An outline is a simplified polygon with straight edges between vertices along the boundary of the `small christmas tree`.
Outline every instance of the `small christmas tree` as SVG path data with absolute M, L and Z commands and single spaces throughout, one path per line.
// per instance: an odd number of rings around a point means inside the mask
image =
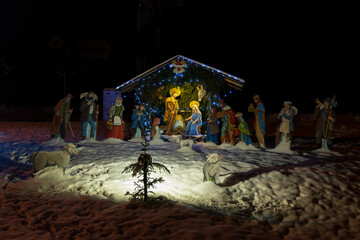
M 162 177 L 156 178 L 150 178 L 151 173 L 156 173 L 155 168 L 165 171 L 169 173 L 171 172 L 162 164 L 153 162 L 151 155 L 146 153 L 147 148 L 150 144 L 146 141 L 146 134 L 144 138 L 144 143 L 140 143 L 143 145 L 142 151 L 145 151 L 138 157 L 138 162 L 130 165 L 125 168 L 122 173 L 128 173 L 132 172 L 132 176 L 138 178 L 138 182 L 134 182 L 135 187 L 135 191 L 131 193 L 127 191 L 125 195 L 131 195 L 130 200 L 135 201 L 139 200 L 147 202 L 148 198 L 148 193 L 156 194 L 152 191 L 147 190 L 151 188 L 155 188 L 155 184 L 164 182 L 165 181 Z

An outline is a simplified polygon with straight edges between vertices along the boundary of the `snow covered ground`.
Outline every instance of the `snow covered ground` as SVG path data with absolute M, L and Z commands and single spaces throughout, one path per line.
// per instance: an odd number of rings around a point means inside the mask
M 275 149 L 260 150 L 256 148 L 239 144 L 234 146 L 224 144 L 219 146 L 209 143 L 196 143 L 190 148 L 181 148 L 177 143 L 158 140 L 150 142 L 148 153 L 152 155 L 154 161 L 165 165 L 172 173 L 157 172 L 151 176 L 156 177 L 161 176 L 166 180 L 154 189 L 156 196 L 164 196 L 161 201 L 147 204 L 141 203 L 128 203 L 128 196 L 123 195 L 128 191 L 133 191 L 136 178 L 132 178 L 130 174 L 121 174 L 125 167 L 136 162 L 142 147 L 138 140 L 123 141 L 116 139 L 108 139 L 76 141 L 78 145 L 79 155 L 73 156 L 65 174 L 54 166 L 39 172 L 33 178 L 29 158 L 32 152 L 42 150 L 60 150 L 65 142 L 58 139 L 39 141 L 41 133 L 46 131 L 38 124 L 23 130 L 21 123 L 10 125 L 0 122 L 0 174 L 1 180 L 0 239 L 27 237 L 29 239 L 41 237 L 45 239 L 91 239 L 146 239 L 241 239 L 360 239 L 360 151 L 358 138 L 349 139 L 336 143 L 333 153 L 319 154 L 312 153 L 313 139 L 306 137 L 294 138 L 292 151 L 285 146 Z M 217 185 L 211 182 L 203 182 L 203 165 L 209 153 L 217 153 L 222 157 L 220 179 L 221 183 Z

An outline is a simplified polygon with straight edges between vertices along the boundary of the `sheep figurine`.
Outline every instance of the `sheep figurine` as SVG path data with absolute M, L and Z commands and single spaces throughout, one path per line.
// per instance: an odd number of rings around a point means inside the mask
M 71 155 L 77 155 L 78 153 L 77 146 L 71 143 L 67 144 L 69 145 L 64 145 L 65 150 L 53 151 L 54 152 L 44 151 L 35 152 L 31 155 L 30 162 L 31 162 L 33 166 L 34 172 L 35 173 L 43 169 L 48 166 L 55 166 L 55 165 L 60 168 L 63 169 L 63 173 L 65 174 L 65 169 L 68 165 L 69 164 Z
M 212 153 L 212 154 L 205 156 L 207 157 L 207 161 L 204 164 L 203 168 L 203 172 L 204 176 L 203 181 L 212 181 L 216 183 L 217 184 L 219 183 L 220 167 L 220 165 L 219 160 L 223 158 L 216 153 Z
M 186 147 L 192 149 L 192 147 L 194 143 L 195 142 L 191 139 L 176 139 L 176 144 L 177 142 L 181 149 L 182 148 Z

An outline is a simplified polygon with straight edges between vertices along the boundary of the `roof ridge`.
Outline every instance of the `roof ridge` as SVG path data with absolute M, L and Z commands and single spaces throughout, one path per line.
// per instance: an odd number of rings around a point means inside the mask
M 223 71 L 200 62 L 184 56 L 179 54 L 168 59 L 149 69 L 140 74 L 137 75 L 126 82 L 116 87 L 116 89 L 120 89 L 121 90 L 125 88 L 127 88 L 139 81 L 139 79 L 147 75 L 152 73 L 162 67 L 170 61 L 174 59 L 179 58 L 185 59 L 190 62 L 198 65 L 202 67 L 216 72 L 216 74 L 220 75 L 229 81 L 229 78 L 234 79 L 234 83 L 241 84 L 243 84 L 245 81 L 242 79 L 233 75 L 227 73 Z

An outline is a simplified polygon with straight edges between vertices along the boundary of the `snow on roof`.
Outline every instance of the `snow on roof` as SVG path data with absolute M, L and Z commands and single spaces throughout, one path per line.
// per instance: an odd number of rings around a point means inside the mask
M 228 84 L 230 86 L 237 89 L 241 90 L 242 87 L 245 82 L 244 80 L 240 78 L 230 74 L 223 71 L 210 66 L 192 59 L 185 57 L 181 55 L 177 55 L 157 65 L 138 75 L 126 82 L 116 87 L 116 89 L 117 89 L 123 92 L 128 92 L 134 90 L 134 88 L 140 80 L 140 79 L 145 77 L 153 73 L 159 69 L 164 67 L 170 64 L 176 59 L 186 60 L 192 64 L 196 64 L 197 66 L 207 70 L 211 71 L 215 74 L 224 78 L 224 79 Z

